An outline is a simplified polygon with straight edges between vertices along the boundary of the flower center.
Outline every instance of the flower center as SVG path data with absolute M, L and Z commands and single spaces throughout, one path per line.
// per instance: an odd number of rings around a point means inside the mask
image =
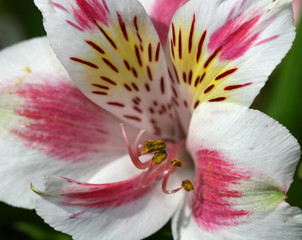
M 172 173 L 173 173 L 179 169 L 183 166 L 183 162 L 175 157 L 178 151 L 183 145 L 185 141 L 181 140 L 176 142 L 159 140 L 152 140 L 144 141 L 142 145 L 141 140 L 145 130 L 141 130 L 138 134 L 132 146 L 128 138 L 123 124 L 121 124 L 123 136 L 127 147 L 130 158 L 135 167 L 143 171 L 142 172 L 135 184 L 135 188 L 145 188 L 150 184 L 156 181 L 162 181 L 162 189 L 164 193 L 169 194 L 175 193 L 182 189 L 189 191 L 193 190 L 194 187 L 190 180 L 187 179 L 182 181 L 182 185 L 179 187 L 171 190 L 167 190 L 167 186 L 168 180 Z M 149 159 L 145 161 L 141 161 L 140 157 L 147 156 Z

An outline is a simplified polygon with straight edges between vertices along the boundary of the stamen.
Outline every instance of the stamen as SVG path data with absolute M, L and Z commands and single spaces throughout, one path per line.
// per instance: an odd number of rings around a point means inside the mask
M 179 159 L 175 159 L 171 161 L 171 165 L 168 171 L 164 177 L 162 184 L 162 189 L 164 193 L 168 194 L 172 194 L 177 192 L 182 189 L 182 188 L 188 192 L 194 189 L 194 187 L 190 180 L 183 180 L 182 183 L 182 187 L 177 188 L 172 190 L 167 190 L 167 185 L 168 179 L 173 172 L 174 172 L 176 167 L 182 167 L 183 164 L 182 161 L 178 160 Z
M 148 167 L 145 168 L 138 178 L 134 186 L 136 189 L 141 187 L 143 188 L 147 185 L 146 182 L 147 184 L 147 179 L 151 173 L 154 165 L 153 166 L 152 161 L 148 161 L 149 163 Z
M 163 150 L 166 146 L 166 145 L 165 141 L 160 140 L 156 141 L 150 140 L 148 141 L 143 145 L 142 150 L 142 154 L 149 153 L 156 151 Z
M 173 167 L 170 166 L 170 167 L 167 173 L 164 177 L 162 184 L 162 189 L 164 193 L 168 194 L 172 194 L 177 192 L 183 188 L 181 187 L 171 190 L 167 190 L 167 187 L 166 189 L 167 185 L 168 179 L 173 172 Z
M 156 165 L 161 163 L 166 159 L 167 155 L 166 151 L 165 150 L 161 150 L 158 152 L 156 152 L 152 158 L 153 163 Z
M 142 188 L 146 187 L 153 182 L 162 180 L 162 188 L 163 192 L 167 194 L 171 194 L 175 193 L 179 191 L 183 188 L 184 190 L 189 191 L 193 190 L 194 188 L 193 184 L 188 180 L 182 181 L 182 186 L 172 190 L 167 190 L 167 183 L 170 176 L 175 171 L 179 168 L 183 166 L 183 162 L 175 157 L 180 147 L 185 143 L 182 141 L 172 142 L 168 141 L 158 140 L 157 141 L 149 140 L 142 146 L 140 143 L 141 138 L 145 131 L 146 130 L 141 130 L 135 139 L 134 143 L 132 147 L 127 136 L 124 126 L 121 124 L 122 131 L 123 135 L 128 151 L 130 158 L 134 165 L 139 169 L 143 170 L 139 177 L 134 185 L 134 188 Z M 140 161 L 140 157 L 145 154 L 149 154 L 155 152 L 152 158 L 144 162 Z M 168 145 L 169 156 L 165 149 Z
M 135 140 L 134 144 L 133 149 L 138 150 L 140 145 L 140 140 L 142 136 L 145 132 L 147 130 L 144 129 L 140 131 Z
M 194 189 L 194 187 L 191 181 L 189 180 L 183 180 L 182 183 L 182 188 L 188 192 Z
M 121 124 L 122 131 L 125 142 L 128 149 L 128 151 L 130 158 L 135 166 L 136 167 L 139 169 L 143 170 L 144 169 L 148 166 L 149 162 L 141 162 L 139 158 L 138 147 L 140 139 L 145 131 L 146 130 L 141 130 L 137 137 L 136 137 L 134 146 L 136 147 L 134 149 L 132 148 L 128 138 L 123 124 Z
M 171 165 L 177 167 L 182 167 L 183 165 L 182 161 L 178 160 L 179 159 L 175 159 L 171 161 Z

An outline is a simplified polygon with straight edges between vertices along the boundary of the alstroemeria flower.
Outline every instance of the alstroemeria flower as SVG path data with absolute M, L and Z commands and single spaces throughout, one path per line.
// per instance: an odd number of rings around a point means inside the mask
M 1 199 L 16 206 L 32 208 L 36 198 L 36 211 L 48 223 L 56 229 L 72 235 L 74 239 L 120 239 L 129 240 L 145 238 L 159 229 L 171 218 L 174 239 L 300 239 L 302 231 L 302 210 L 289 206 L 285 200 L 300 153 L 300 148 L 297 142 L 284 127 L 264 114 L 248 108 L 274 68 L 290 48 L 294 35 L 291 1 L 283 0 L 148 0 L 36 0 L 37 5 L 43 13 L 48 38 L 56 56 L 44 38 L 32 40 L 2 51 L 0 57 L 1 74 L 0 83 L 0 130 Z M 32 188 L 39 196 L 28 189 L 32 181 Z M 46 183 L 42 183 L 42 175 L 46 175 Z

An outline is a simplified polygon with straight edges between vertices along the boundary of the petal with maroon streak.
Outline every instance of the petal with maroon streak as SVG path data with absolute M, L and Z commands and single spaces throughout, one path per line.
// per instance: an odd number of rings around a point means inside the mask
M 29 188 L 30 182 L 35 181 L 45 174 L 55 174 L 77 179 L 81 181 L 86 181 L 92 177 L 102 165 L 106 164 L 127 152 L 119 124 L 119 120 L 96 105 L 86 98 L 71 81 L 67 74 L 56 59 L 45 38 L 41 38 L 25 42 L 4 50 L 0 54 L 0 63 L 5 69 L 1 72 L 0 87 L 1 96 L 0 101 L 0 162 L 1 166 L 0 173 L 2 185 L 0 196 L 2 200 L 14 205 L 31 208 L 33 207 L 33 195 Z M 135 131 L 128 127 L 130 136 Z
M 45 80 L 45 84 L 29 84 L 24 83 L 19 86 L 10 86 L 3 88 L 1 92 L 10 92 L 6 98 L 10 106 L 14 108 L 13 114 L 18 116 L 18 122 L 8 130 L 15 135 L 23 140 L 27 147 L 40 151 L 49 157 L 72 162 L 86 161 L 98 157 L 99 152 L 103 150 L 105 145 L 108 151 L 118 151 L 123 144 L 118 139 L 118 134 L 113 134 L 120 131 L 114 131 L 114 128 L 119 130 L 119 122 L 102 109 L 86 98 L 74 85 L 61 82 L 56 76 L 39 74 L 37 75 L 32 74 L 27 81 L 33 81 L 37 78 Z M 15 98 L 22 104 L 14 102 Z M 11 97 L 14 101 L 9 101 Z M 22 128 L 18 127 L 22 124 Z M 113 140 L 116 136 L 116 141 Z
M 177 193 L 172 196 L 163 193 L 160 184 L 154 184 L 146 188 L 135 189 L 134 186 L 138 178 L 134 169 L 128 156 L 104 167 L 99 173 L 99 182 L 104 184 L 92 184 L 80 183 L 73 180 L 49 176 L 37 204 L 37 213 L 48 223 L 56 229 L 72 235 L 73 239 L 80 240 L 88 239 L 97 240 L 104 239 L 108 240 L 121 239 L 129 240 L 136 239 L 142 239 L 159 230 L 171 217 L 177 206 L 183 198 L 182 193 Z M 118 182 L 115 181 L 116 177 L 119 178 Z M 121 173 L 125 178 L 120 178 Z
M 84 93 L 89 98 L 97 104 L 126 122 L 140 128 L 145 128 L 153 134 L 159 136 L 173 136 L 173 126 L 172 122 L 176 122 L 175 115 L 170 103 L 170 89 L 168 83 L 168 74 L 163 50 L 157 33 L 149 17 L 139 2 L 135 0 L 120 1 L 92 0 L 70 1 L 56 0 L 54 5 L 47 0 L 36 0 L 35 2 L 42 12 L 45 20 L 45 27 L 52 46 L 58 57 L 75 83 Z M 83 26 L 90 25 L 80 29 L 69 24 L 66 20 L 73 18 L 73 9 L 85 10 L 85 16 L 90 16 L 89 11 L 93 12 L 92 16 L 96 15 L 92 9 L 98 9 L 99 5 L 103 6 L 106 16 L 106 21 L 101 21 L 96 17 L 86 21 L 90 24 L 82 24 Z
M 168 37 L 170 56 L 169 70 L 172 81 L 173 98 L 183 125 L 186 131 L 189 124 L 191 113 L 203 102 L 229 102 L 249 106 L 254 99 L 272 71 L 285 55 L 291 45 L 295 35 L 293 23 L 291 5 L 289 1 L 260 1 L 232 0 L 228 1 L 212 0 L 191 0 L 177 11 L 172 19 Z
M 184 239 L 197 239 L 201 238 L 212 239 L 299 239 L 301 235 L 302 223 L 302 217 L 301 210 L 289 206 L 285 201 L 287 192 L 293 177 L 294 172 L 300 156 L 300 147 L 294 137 L 284 127 L 274 120 L 260 112 L 237 105 L 228 103 L 202 103 L 193 114 L 186 146 L 194 159 L 196 168 L 195 190 L 187 205 L 179 212 L 173 221 L 174 236 L 180 236 Z M 192 215 L 189 221 L 183 222 L 191 211 Z
M 230 200 L 242 197 L 242 193 L 234 189 L 234 186 L 239 185 L 241 180 L 247 180 L 251 177 L 241 169 L 237 169 L 234 165 L 224 159 L 218 151 L 201 150 L 196 153 L 196 173 L 195 188 L 192 206 L 193 212 L 192 210 L 193 217 L 197 224 L 202 228 L 208 231 L 212 231 L 218 229 L 222 226 L 235 225 L 239 221 L 240 223 L 240 218 L 249 214 L 246 210 L 233 208 Z

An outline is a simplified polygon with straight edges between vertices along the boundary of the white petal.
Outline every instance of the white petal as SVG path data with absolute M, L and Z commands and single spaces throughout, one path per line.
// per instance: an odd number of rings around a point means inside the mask
M 272 71 L 285 55 L 289 49 L 295 36 L 291 6 L 290 1 L 282 1 L 259 0 L 255 1 L 237 0 L 191 0 L 177 11 L 172 20 L 168 38 L 171 61 L 169 68 L 174 80 L 172 86 L 174 95 L 173 100 L 177 108 L 185 130 L 187 130 L 191 113 L 200 103 L 208 101 L 213 102 L 224 101 L 249 106 L 262 87 Z
M 172 136 L 174 114 L 170 104 L 170 90 L 168 86 L 168 76 L 164 54 L 157 34 L 147 14 L 139 2 L 135 0 L 118 1 L 92 0 L 65 1 L 59 0 L 50 1 L 46 0 L 35 0 L 37 5 L 44 15 L 46 31 L 56 54 L 69 73 L 72 79 L 87 96 L 103 108 L 117 116 L 124 121 L 141 128 L 146 128 L 155 135 L 161 135 Z
M 53 177 L 49 178 L 43 194 L 57 195 L 60 197 L 43 196 L 38 200 L 36 212 L 48 223 L 56 229 L 72 235 L 74 240 L 102 240 L 100 239 L 112 240 L 119 239 L 132 240 L 145 238 L 158 230 L 167 222 L 174 212 L 178 204 L 183 198 L 183 193 L 181 192 L 171 195 L 164 194 L 158 185 L 136 190 L 131 187 L 132 181 L 130 177 L 134 177 L 133 172 L 134 167 L 130 165 L 131 160 L 127 157 L 109 165 L 99 173 L 99 182 L 112 182 L 109 184 L 90 185 L 84 184 L 79 185 L 71 180 L 67 181 L 62 179 L 58 179 Z M 115 182 L 116 176 L 123 182 Z M 121 179 L 121 175 L 126 178 Z M 75 192 L 74 196 L 71 192 Z
M 71 177 L 78 180 L 87 181 L 98 171 L 99 167 L 127 152 L 118 120 L 86 98 L 73 84 L 65 71 L 55 57 L 45 38 L 38 38 L 17 45 L 2 51 L 0 55 L 0 64 L 3 69 L 0 76 L 0 162 L 1 166 L 0 171 L 2 186 L 0 192 L 1 200 L 13 205 L 32 208 L 34 195 L 29 187 L 31 182 L 39 180 L 44 174 L 54 174 L 61 176 Z M 133 130 L 128 127 L 130 135 Z
M 290 207 L 284 200 L 288 189 L 293 177 L 294 171 L 300 155 L 300 148 L 297 142 L 288 130 L 272 119 L 258 111 L 228 103 L 203 103 L 196 110 L 193 115 L 187 142 L 187 148 L 195 160 L 196 170 L 196 176 L 194 193 L 174 221 L 174 235 L 180 235 L 186 240 L 189 236 L 193 239 L 203 238 L 208 239 L 281 239 L 287 238 L 292 239 L 300 239 L 302 226 L 302 215 L 299 209 Z M 186 224 L 180 222 L 184 219 Z
M 1 51 L 0 66 L 1 66 L 0 77 L 0 87 L 8 81 L 12 81 L 13 78 L 19 78 L 20 82 L 23 79 L 20 77 L 25 77 L 31 72 L 54 73 L 65 75 L 67 75 L 66 71 L 57 59 L 55 55 L 49 45 L 49 43 L 45 36 L 40 38 L 37 38 L 24 42 L 24 44 L 17 44 L 7 48 Z M 38 58 L 44 61 L 37 61 Z
M 187 142 L 187 146 L 192 155 L 201 145 L 205 149 L 218 151 L 227 154 L 236 163 L 245 165 L 262 172 L 264 174 L 273 178 L 282 186 L 282 190 L 286 193 L 291 183 L 296 166 L 299 160 L 300 154 L 300 147 L 297 141 L 288 131 L 285 127 L 266 115 L 256 110 L 249 109 L 233 104 L 223 103 L 207 103 L 195 111 L 190 126 L 190 130 Z
M 239 226 L 232 226 L 232 228 L 218 232 L 206 232 L 198 226 L 191 216 L 191 210 L 187 204 L 185 207 L 179 209 L 173 218 L 172 223 L 172 229 L 174 240 L 184 240 L 188 239 L 193 240 L 266 240 L 270 239 L 279 240 L 300 240 L 302 232 L 302 214 L 301 210 L 295 207 L 290 207 L 287 203 L 283 203 L 278 206 L 276 210 L 270 214 L 251 223 L 243 224 Z

